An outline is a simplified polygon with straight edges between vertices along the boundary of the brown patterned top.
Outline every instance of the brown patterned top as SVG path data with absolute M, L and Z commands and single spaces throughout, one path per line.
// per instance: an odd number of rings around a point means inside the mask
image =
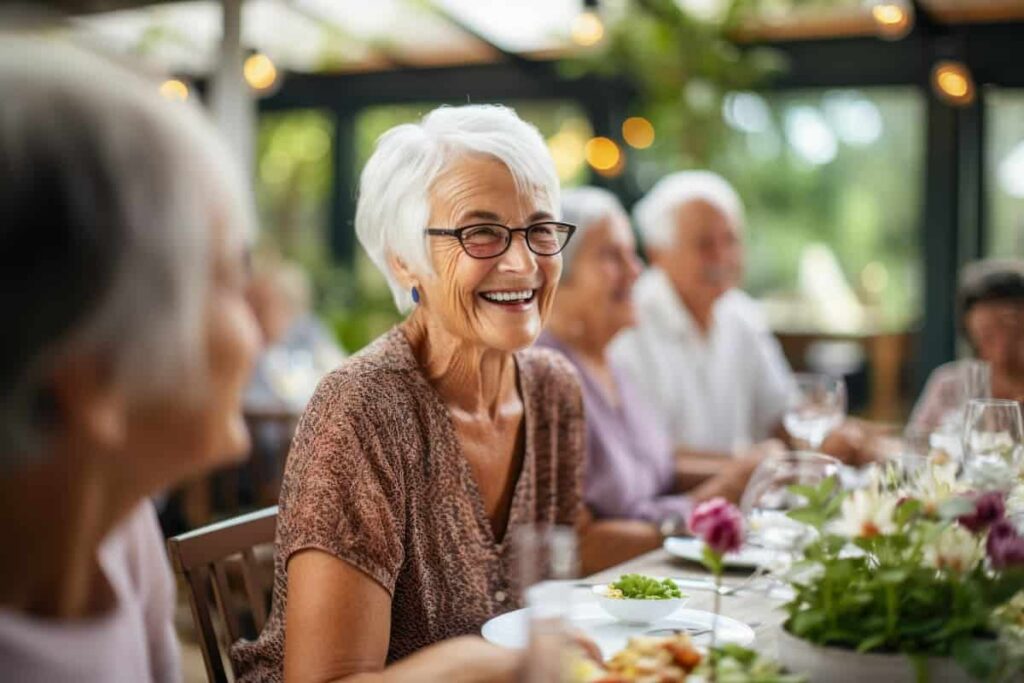
M 497 543 L 469 463 L 464 458 L 449 412 L 417 363 L 403 332 L 395 327 L 322 380 L 300 421 L 284 473 L 277 529 L 272 616 L 256 642 L 241 641 L 232 648 L 232 661 L 242 681 L 281 681 L 283 674 L 287 561 L 297 551 L 314 547 L 344 560 L 379 582 L 392 596 L 392 627 L 388 655 L 389 663 L 445 638 L 478 632 L 484 622 L 521 604 L 515 592 L 509 533 Z M 525 450 L 510 509 L 508 528 L 531 523 L 575 524 L 582 509 L 580 487 L 583 441 L 582 401 L 576 372 L 565 358 L 550 350 L 530 349 L 516 354 L 519 385 L 524 406 Z

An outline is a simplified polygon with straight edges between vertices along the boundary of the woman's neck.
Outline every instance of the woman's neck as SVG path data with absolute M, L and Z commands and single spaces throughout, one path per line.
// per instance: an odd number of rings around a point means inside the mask
M 569 348 L 578 356 L 592 366 L 602 368 L 607 365 L 606 350 L 608 345 L 614 337 L 615 332 L 610 332 L 592 324 L 588 324 L 584 318 L 559 309 L 556 302 L 556 308 L 546 327 L 547 331 L 561 343 Z
M 0 562 L 0 606 L 42 617 L 71 619 L 85 617 L 105 611 L 112 603 L 113 595 L 100 570 L 97 551 L 104 538 L 143 496 L 131 493 L 135 489 L 120 468 L 72 449 L 56 450 L 39 462 L 0 476 L 0 525 L 3 545 L 15 561 Z
M 418 308 L 401 327 L 428 379 L 448 405 L 470 415 L 497 417 L 506 402 L 517 395 L 515 358 L 513 353 L 489 349 L 454 336 Z

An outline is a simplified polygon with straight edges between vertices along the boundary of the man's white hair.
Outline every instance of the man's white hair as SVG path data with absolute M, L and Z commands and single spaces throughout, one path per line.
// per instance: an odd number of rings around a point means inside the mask
M 0 366 L 0 454 L 22 454 L 39 449 L 48 429 L 38 407 L 46 402 L 48 372 L 57 359 L 86 354 L 106 359 L 115 380 L 133 401 L 192 392 L 205 380 L 204 322 L 211 267 L 211 236 L 214 225 L 222 226 L 229 241 L 251 233 L 255 220 L 246 184 L 228 149 L 196 106 L 161 98 L 157 83 L 63 41 L 0 35 L 0 217 L 0 252 L 9 251 L 3 258 L 6 290 L 0 297 L 11 330 Z
M 562 252 L 563 263 L 562 278 L 569 278 L 574 259 L 587 231 L 611 216 L 619 216 L 628 222 L 628 217 L 618 198 L 607 189 L 591 186 L 584 186 L 563 191 L 561 204 L 563 220 L 577 226 L 573 237 Z
M 738 230 L 742 230 L 744 223 L 744 214 L 742 202 L 735 190 L 723 177 L 708 171 L 681 171 L 663 177 L 654 186 L 634 207 L 633 216 L 646 245 L 658 248 L 671 246 L 676 236 L 676 216 L 678 208 L 685 203 L 697 200 L 706 202 L 722 212 Z
M 398 125 L 383 134 L 362 172 L 355 221 L 357 237 L 370 258 L 386 277 L 399 310 L 405 312 L 412 307 L 411 295 L 397 280 L 388 263 L 389 255 L 401 259 L 412 272 L 425 276 L 433 272 L 424 230 L 429 227 L 452 228 L 457 226 L 428 226 L 430 215 L 430 191 L 437 178 L 452 162 L 462 156 L 476 154 L 495 158 L 508 168 L 519 191 L 526 193 L 539 190 L 555 212 L 559 203 L 559 182 L 550 153 L 536 128 L 520 119 L 512 109 L 497 105 L 467 105 L 455 107 L 443 106 L 427 114 L 419 123 Z

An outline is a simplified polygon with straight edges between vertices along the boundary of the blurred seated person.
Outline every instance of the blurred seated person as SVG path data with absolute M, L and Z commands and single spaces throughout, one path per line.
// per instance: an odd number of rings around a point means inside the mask
M 632 380 L 665 421 L 681 467 L 694 484 L 719 471 L 723 457 L 733 457 L 770 438 L 787 438 L 781 420 L 795 388 L 791 371 L 776 340 L 753 299 L 739 289 L 743 273 L 743 208 L 738 195 L 726 180 L 708 171 L 683 171 L 662 178 L 635 206 L 634 214 L 651 267 L 639 277 L 634 294 L 638 325 L 622 332 L 611 344 L 610 357 Z M 863 429 L 852 425 L 832 432 L 823 449 L 847 460 L 859 459 Z
M 256 258 L 246 293 L 262 334 L 265 345 L 246 391 L 245 402 L 247 410 L 254 412 L 269 411 L 298 412 L 304 407 L 320 378 L 339 365 L 345 356 L 332 334 L 311 311 L 311 286 L 307 273 L 296 264 L 269 257 Z
M 968 264 L 962 271 L 957 299 L 958 328 L 975 358 L 988 364 L 991 397 L 1024 401 L 1024 259 L 989 259 Z M 961 361 L 954 361 L 941 366 L 933 371 L 914 409 L 907 428 L 922 435 L 941 429 L 944 423 L 964 407 L 967 397 L 968 365 Z
M 242 392 L 257 349 L 258 331 L 244 297 L 244 238 L 253 222 L 250 196 L 226 146 L 194 106 L 161 98 L 155 83 L 59 41 L 0 37 L 0 267 L 4 280 L 0 301 L 7 326 L 0 358 L 0 540 L 4 549 L 0 570 L 0 679 L 20 682 L 181 681 L 180 653 L 173 623 L 175 587 L 150 495 L 243 457 L 249 448 L 242 417 Z
M 653 409 L 628 376 L 611 362 L 607 352 L 610 341 L 622 330 L 635 324 L 633 286 L 642 268 L 627 215 L 614 195 L 601 188 L 585 187 L 563 192 L 563 219 L 577 226 L 576 234 L 563 253 L 563 273 L 552 316 L 537 343 L 560 351 L 573 363 L 580 374 L 586 420 L 586 434 L 584 500 L 594 522 L 587 526 L 580 545 L 584 574 L 595 572 L 661 546 L 664 535 L 676 533 L 696 502 L 720 495 L 736 502 L 763 452 L 783 451 L 781 442 L 766 442 L 765 447 L 748 450 L 687 491 L 688 481 L 678 476 L 670 435 L 660 413 Z

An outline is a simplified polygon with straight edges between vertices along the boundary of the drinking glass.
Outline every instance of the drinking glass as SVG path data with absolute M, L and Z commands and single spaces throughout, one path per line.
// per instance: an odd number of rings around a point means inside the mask
M 806 500 L 801 496 L 790 491 L 789 487 L 796 484 L 816 486 L 828 477 L 836 477 L 839 489 L 838 479 L 842 465 L 836 458 L 818 453 L 795 451 L 768 457 L 763 460 L 754 471 L 740 500 L 740 509 L 745 518 L 747 529 L 747 543 L 774 551 L 775 559 L 770 566 L 761 566 L 755 576 L 761 575 L 766 571 L 779 571 L 787 569 L 795 554 L 815 536 L 813 528 L 788 517 L 786 513 L 805 504 Z
M 818 450 L 830 431 L 841 424 L 846 414 L 846 387 L 843 379 L 815 373 L 799 373 L 795 374 L 796 391 L 784 415 L 784 425 L 789 434 L 807 443 L 811 450 Z
M 963 438 L 964 476 L 978 488 L 1006 488 L 1015 482 L 1021 463 L 1021 447 L 1024 431 L 1019 403 L 1012 400 L 990 399 L 973 399 L 968 402 L 964 417 Z
M 573 585 L 569 580 L 575 578 L 578 571 L 576 532 L 570 527 L 547 525 L 527 525 L 515 529 L 513 539 L 518 588 L 524 600 L 528 616 L 528 647 L 526 680 L 542 683 L 555 683 L 561 679 L 570 640 L 569 635 Z

